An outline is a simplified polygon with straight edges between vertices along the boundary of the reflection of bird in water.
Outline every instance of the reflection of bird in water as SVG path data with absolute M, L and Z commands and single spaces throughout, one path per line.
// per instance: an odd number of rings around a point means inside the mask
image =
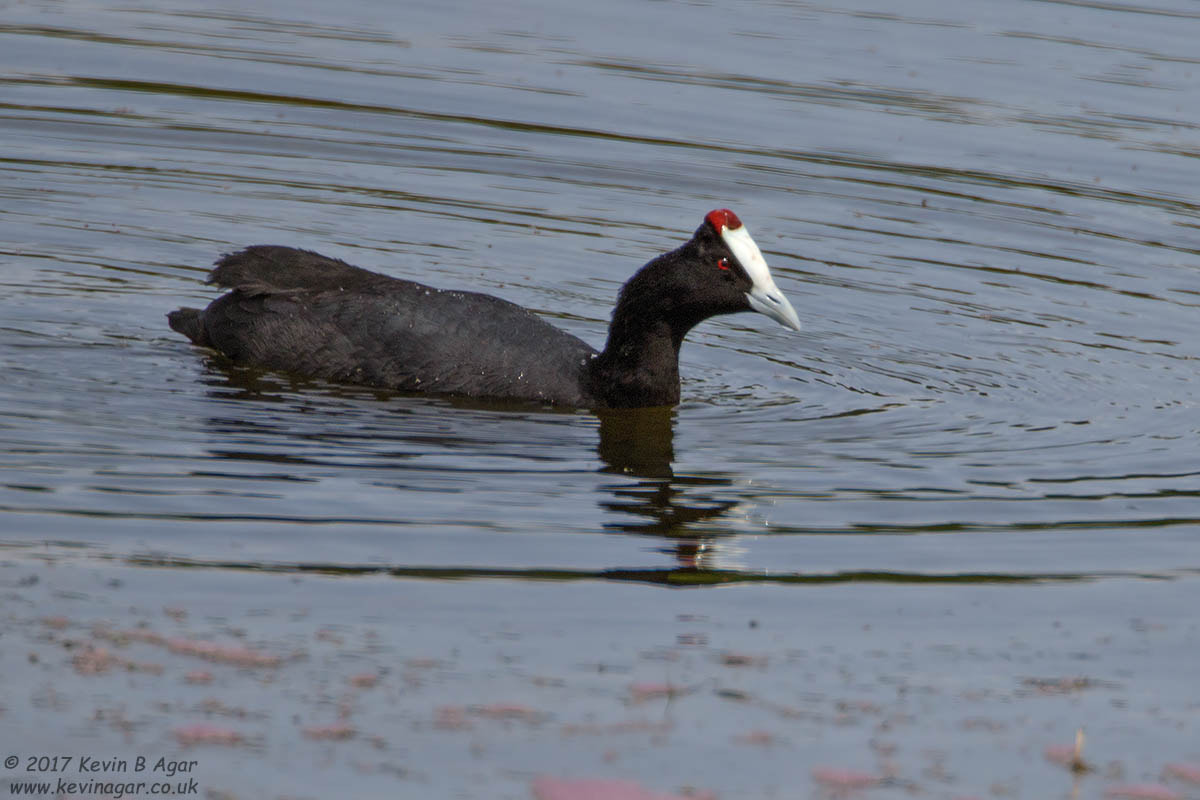
M 733 484 L 729 479 L 688 477 L 669 480 L 645 481 L 636 486 L 614 489 L 615 500 L 602 502 L 604 508 L 637 516 L 640 521 L 605 525 L 609 529 L 615 528 L 623 532 L 667 536 L 687 535 L 687 526 L 718 518 L 739 504 L 739 500 L 721 500 L 690 497 L 684 486 L 711 486 L 727 487 Z
M 716 498 L 696 488 L 727 489 L 733 485 L 732 479 L 721 476 L 676 475 L 672 467 L 675 412 L 670 407 L 600 412 L 600 441 L 598 450 L 607 472 L 644 478 L 636 484 L 613 487 L 611 499 L 601 501 L 601 506 L 629 518 L 604 524 L 607 531 L 665 537 L 671 544 L 662 550 L 675 556 L 679 566 L 686 568 L 707 568 L 713 556 L 716 538 L 702 530 L 705 522 L 722 518 L 742 502 L 738 499 Z
M 714 569 L 716 560 L 727 561 L 731 554 L 728 541 L 717 546 L 718 539 L 728 536 L 728 521 L 744 500 L 730 494 L 735 481 L 720 474 L 676 475 L 672 467 L 675 409 L 668 407 L 598 411 L 599 439 L 595 447 L 603 465 L 600 471 L 617 477 L 604 488 L 597 505 L 613 514 L 603 525 L 604 531 L 661 537 L 660 551 L 672 556 L 679 569 Z M 310 399 L 318 397 L 337 401 L 392 397 L 387 391 L 305 382 L 230 364 L 226 359 L 214 358 L 209 363 L 208 381 L 215 396 L 288 404 L 298 397 Z M 269 418 L 245 416 L 213 419 L 216 428 L 265 435 L 277 431 L 286 445 L 288 437 L 299 435 L 284 418 L 274 428 Z M 222 457 L 301 464 L 305 459 L 285 447 L 267 452 L 252 452 L 243 447 L 219 452 Z M 506 407 L 493 401 L 459 401 L 454 404 L 463 408 L 500 409 Z M 388 437 L 403 442 L 413 434 L 401 428 L 387 430 Z M 443 431 L 436 441 L 449 443 L 454 437 Z M 734 564 L 722 563 L 721 568 L 737 568 Z

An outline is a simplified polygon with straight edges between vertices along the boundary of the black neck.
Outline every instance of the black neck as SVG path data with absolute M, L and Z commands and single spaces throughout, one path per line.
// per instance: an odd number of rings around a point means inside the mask
M 618 319 L 614 318 L 605 350 L 589 363 L 589 378 L 593 393 L 611 407 L 645 407 L 677 404 L 680 397 L 680 389 L 678 365 L 680 337 L 674 337 L 666 320 L 658 320 L 647 325 L 643 319 L 638 326 L 623 326 L 625 330 L 618 330 Z
M 678 361 L 680 346 L 685 335 L 700 320 L 687 309 L 680 308 L 665 279 L 681 255 L 680 251 L 673 251 L 647 264 L 623 287 L 614 310 L 605 348 L 588 366 L 591 391 L 611 407 L 673 405 L 679 402 L 680 392 Z

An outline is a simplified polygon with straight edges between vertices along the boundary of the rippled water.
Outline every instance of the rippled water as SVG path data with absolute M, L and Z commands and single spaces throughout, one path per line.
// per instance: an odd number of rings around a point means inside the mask
M 1179 608 L 1194 602 L 1200 510 L 1200 192 L 1199 11 L 1191 3 L 736 3 L 476 4 L 465 14 L 438 4 L 338 3 L 43 3 L 9 4 L 0 15 L 0 537 L 13 560 L 60 549 L 138 565 L 384 571 L 400 577 L 609 577 L 661 583 L 1011 581 L 1014 608 L 1027 581 L 1168 578 Z M 504 408 L 349 390 L 232 368 L 166 329 L 164 313 L 214 297 L 202 279 L 215 256 L 250 243 L 289 243 L 435 286 L 477 288 L 529 306 L 598 346 L 618 287 L 644 261 L 686 239 L 708 209 L 727 206 L 746 220 L 806 326 L 798 336 L 754 314 L 706 322 L 684 345 L 684 402 L 676 409 L 600 415 Z

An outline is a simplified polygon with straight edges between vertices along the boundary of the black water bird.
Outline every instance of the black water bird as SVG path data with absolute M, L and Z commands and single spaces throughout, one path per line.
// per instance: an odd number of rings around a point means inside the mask
M 207 281 L 230 290 L 204 309 L 182 308 L 168 314 L 169 326 L 197 344 L 218 350 L 236 363 L 336 382 L 424 393 L 533 402 L 587 408 L 644 407 L 676 404 L 680 397 L 678 362 L 681 343 L 691 327 L 716 315 L 756 310 L 797 331 L 801 326 L 795 310 L 776 285 L 757 245 L 732 210 L 712 210 L 687 243 L 646 263 L 621 289 L 602 352 L 520 306 L 487 294 L 439 289 L 369 271 L 315 253 L 283 246 L 255 245 L 220 258 Z

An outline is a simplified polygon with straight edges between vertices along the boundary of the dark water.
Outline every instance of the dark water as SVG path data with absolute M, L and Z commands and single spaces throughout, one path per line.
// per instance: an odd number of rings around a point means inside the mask
M 430 587 L 449 577 L 490 580 L 446 585 L 485 599 L 492 579 L 562 579 L 560 594 L 593 577 L 678 585 L 763 581 L 762 614 L 786 613 L 794 584 L 869 586 L 881 609 L 904 601 L 914 581 L 944 583 L 948 607 L 983 582 L 1005 582 L 996 602 L 1029 619 L 1043 607 L 1039 578 L 1051 580 L 1068 606 L 1074 585 L 1106 582 L 1118 593 L 1160 578 L 1155 608 L 1195 608 L 1200 526 L 1200 50 L 1200 10 L 1192 3 L 734 3 L 475 4 L 465 11 L 436 3 L 81 3 L 44 1 L 0 8 L 0 539 L 12 564 L 49 556 L 156 570 L 186 564 L 213 569 L 175 572 L 216 590 L 266 567 L 391 576 Z M 250 243 L 288 243 L 438 286 L 478 288 L 529 306 L 597 345 L 618 287 L 645 260 L 684 241 L 710 208 L 728 206 L 746 220 L 806 326 L 798 336 L 755 314 L 706 322 L 683 348 L 684 402 L 675 410 L 597 415 L 482 406 L 341 389 L 231 368 L 166 329 L 165 312 L 215 296 L 201 281 L 215 256 Z M 826 624 L 858 629 L 861 609 L 836 601 Z M 618 616 L 647 601 L 614 587 L 607 598 Z M 1178 654 L 1200 656 L 1193 628 Z

